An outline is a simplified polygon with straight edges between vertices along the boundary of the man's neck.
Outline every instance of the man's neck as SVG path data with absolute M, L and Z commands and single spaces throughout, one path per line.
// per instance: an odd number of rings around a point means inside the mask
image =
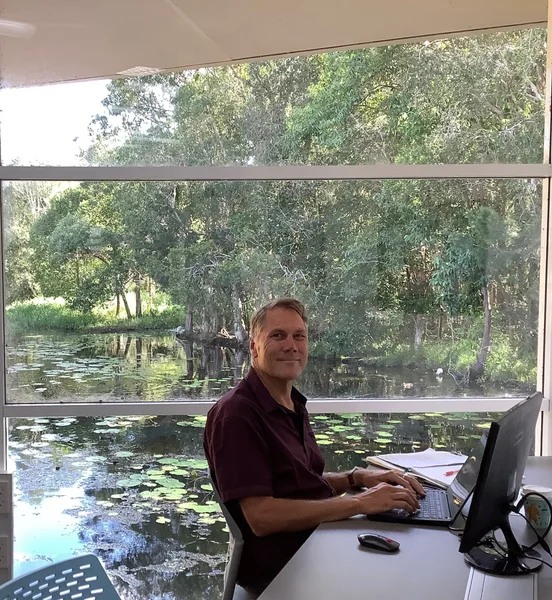
M 255 368 L 255 372 L 267 390 L 276 401 L 283 406 L 291 410 L 295 410 L 294 404 L 291 395 L 292 388 L 294 382 L 275 378 Z

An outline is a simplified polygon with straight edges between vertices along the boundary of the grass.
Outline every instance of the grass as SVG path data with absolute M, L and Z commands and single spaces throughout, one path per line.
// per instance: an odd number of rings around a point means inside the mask
M 128 320 L 96 312 L 82 313 L 56 303 L 45 303 L 39 304 L 30 303 L 12 306 L 6 312 L 7 329 L 10 334 L 17 335 L 56 331 L 77 332 L 92 332 L 100 330 L 117 331 L 130 331 L 163 330 L 175 328 L 182 323 L 184 311 L 181 307 L 173 306 L 162 311 L 146 314 L 141 317 Z

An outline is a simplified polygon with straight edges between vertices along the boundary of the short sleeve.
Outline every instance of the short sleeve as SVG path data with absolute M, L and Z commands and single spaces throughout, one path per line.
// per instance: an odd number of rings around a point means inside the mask
M 223 502 L 245 498 L 251 496 L 273 496 L 272 478 L 270 462 L 270 453 L 261 429 L 249 420 L 240 416 L 228 416 L 213 422 L 210 436 L 209 447 L 211 461 L 218 490 Z

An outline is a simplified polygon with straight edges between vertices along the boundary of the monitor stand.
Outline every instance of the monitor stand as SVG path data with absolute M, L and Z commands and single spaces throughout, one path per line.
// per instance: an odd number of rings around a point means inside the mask
M 541 556 L 539 552 L 524 546 L 520 546 L 513 533 L 509 521 L 508 516 L 506 516 L 505 521 L 499 528 L 503 533 L 506 541 L 507 548 L 507 552 L 503 552 L 492 548 L 481 546 L 475 547 L 464 555 L 467 563 L 474 568 L 481 571 L 495 575 L 512 576 L 520 576 L 537 571 L 542 567 Z

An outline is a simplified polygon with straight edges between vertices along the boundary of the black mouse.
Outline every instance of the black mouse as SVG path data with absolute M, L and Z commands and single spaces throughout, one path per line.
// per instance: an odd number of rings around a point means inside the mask
M 364 547 L 389 552 L 396 552 L 400 546 L 399 542 L 378 534 L 372 533 L 363 533 L 358 535 L 359 544 Z

